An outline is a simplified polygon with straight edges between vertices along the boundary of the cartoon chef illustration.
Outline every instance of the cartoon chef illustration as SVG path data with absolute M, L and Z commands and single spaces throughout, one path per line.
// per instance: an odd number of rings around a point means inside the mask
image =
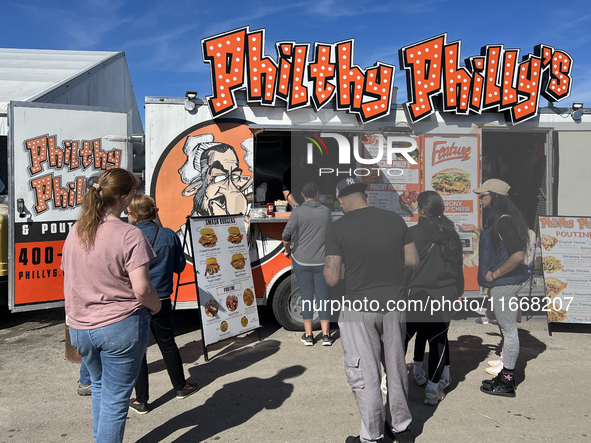
M 188 185 L 181 194 L 186 197 L 193 196 L 193 202 L 192 216 L 209 216 L 243 214 L 247 214 L 249 205 L 246 197 L 253 192 L 253 176 L 244 175 L 239 165 L 239 160 L 235 148 L 228 144 L 214 141 L 214 134 L 202 134 L 200 135 L 187 137 L 183 150 L 188 159 L 179 170 L 182 182 Z M 245 151 L 244 160 L 248 167 L 252 171 L 253 138 L 248 138 L 241 143 L 241 148 Z

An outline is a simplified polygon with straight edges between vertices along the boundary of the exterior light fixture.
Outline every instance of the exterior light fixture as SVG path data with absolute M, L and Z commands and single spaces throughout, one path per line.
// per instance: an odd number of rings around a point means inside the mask
M 197 92 L 195 91 L 188 91 L 184 94 L 187 99 L 185 102 L 184 106 L 187 111 L 192 111 L 195 109 L 196 105 L 193 100 L 197 97 Z
M 584 103 L 582 102 L 574 102 L 572 105 L 572 109 L 571 116 L 575 122 L 580 122 L 583 115 L 583 109 Z

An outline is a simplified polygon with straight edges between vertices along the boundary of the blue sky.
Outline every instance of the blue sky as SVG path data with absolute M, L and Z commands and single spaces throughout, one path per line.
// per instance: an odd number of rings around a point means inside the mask
M 355 63 L 365 68 L 379 60 L 397 66 L 395 84 L 398 88 L 398 104 L 406 101 L 405 75 L 399 68 L 398 49 L 446 32 L 447 42 L 462 40 L 461 59 L 480 54 L 480 48 L 488 44 L 504 44 L 506 48 L 519 48 L 522 55 L 533 53 L 535 45 L 543 43 L 565 51 L 574 58 L 572 94 L 557 106 L 570 106 L 573 101 L 583 101 L 587 107 L 591 105 L 591 8 L 588 0 L 538 1 L 490 1 L 491 6 L 481 6 L 483 2 L 438 0 L 390 1 L 312 0 L 280 2 L 269 1 L 135 0 L 84 0 L 72 1 L 20 0 L 4 3 L 3 8 L 3 27 L 1 47 L 12 48 L 125 51 L 142 119 L 144 96 L 184 96 L 186 90 L 196 90 L 201 98 L 211 93 L 209 66 L 202 61 L 201 39 L 248 25 L 251 30 L 266 28 L 266 54 L 275 57 L 274 42 L 285 40 L 301 43 L 332 43 L 351 38 L 355 39 Z

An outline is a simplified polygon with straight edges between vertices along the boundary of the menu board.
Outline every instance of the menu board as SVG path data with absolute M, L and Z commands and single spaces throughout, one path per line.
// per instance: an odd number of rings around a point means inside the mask
M 260 326 L 256 302 L 244 220 L 242 216 L 223 216 L 219 217 L 190 217 L 190 230 L 202 323 L 202 333 L 205 346 L 248 332 Z
M 591 218 L 583 217 L 572 217 L 546 216 L 539 219 L 542 259 L 546 296 L 543 309 L 547 311 L 548 322 L 581 323 L 591 323 Z
M 380 141 L 382 145 L 382 159 L 374 164 L 370 165 L 357 164 L 358 170 L 363 171 L 362 182 L 369 184 L 366 193 L 369 205 L 396 212 L 407 222 L 418 222 L 417 205 L 417 197 L 421 190 L 420 181 L 420 154 L 418 148 L 409 154 L 418 164 L 412 164 L 403 156 L 399 154 L 392 157 L 391 161 L 387 161 L 386 147 L 387 137 L 380 134 L 364 134 L 362 138 L 363 154 L 364 159 L 375 158 L 379 157 Z M 418 147 L 418 138 L 414 138 Z

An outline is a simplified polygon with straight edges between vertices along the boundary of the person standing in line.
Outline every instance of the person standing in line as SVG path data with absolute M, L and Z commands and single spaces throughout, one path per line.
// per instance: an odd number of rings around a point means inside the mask
M 480 390 L 486 394 L 510 397 L 516 397 L 514 372 L 520 348 L 517 325 L 517 319 L 519 310 L 518 293 L 522 286 L 529 278 L 527 266 L 523 262 L 528 240 L 527 224 L 522 214 L 507 195 L 511 186 L 497 178 L 486 181 L 481 187 L 472 191 L 479 195 L 482 208 L 489 211 L 481 231 L 472 224 L 458 225 L 462 230 L 475 232 L 479 237 L 479 258 L 478 281 L 480 286 L 488 288 L 494 313 L 503 336 L 503 368 L 495 378 L 483 381 Z
M 93 439 L 99 443 L 118 443 L 123 441 L 130 396 L 140 369 L 141 360 L 146 350 L 150 317 L 161 309 L 161 303 L 148 275 L 149 263 L 155 255 L 146 238 L 139 229 L 124 222 L 119 217 L 131 200 L 140 181 L 130 172 L 119 167 L 105 171 L 85 194 L 81 215 L 70 231 L 64 243 L 61 267 L 64 273 L 64 295 L 72 345 L 82 357 L 90 373 L 92 382 L 92 403 Z
M 424 404 L 435 405 L 445 397 L 444 389 L 450 385 L 451 379 L 449 372 L 449 347 L 447 335 L 452 315 L 451 304 L 463 294 L 464 286 L 462 246 L 461 241 L 452 221 L 444 215 L 445 208 L 444 201 L 436 191 L 424 191 L 417 197 L 419 222 L 409 230 L 420 256 L 420 264 L 412 273 L 408 284 L 409 299 L 422 302 L 416 309 L 407 313 L 407 323 L 406 346 L 415 333 L 427 339 L 429 346 L 428 378 L 426 383 Z M 441 309 L 433 313 L 420 309 L 431 300 L 441 301 Z M 416 368 L 417 361 L 413 364 Z M 424 354 L 424 344 L 422 350 Z
M 305 202 L 293 211 L 284 229 L 282 236 L 286 257 L 291 259 L 294 272 L 300 287 L 303 319 L 305 331 L 301 338 L 304 345 L 311 346 L 315 343 L 312 332 L 313 304 L 315 295 L 321 323 L 323 338 L 323 346 L 331 346 L 333 342 L 330 332 L 330 313 L 326 304 L 329 299 L 329 288 L 323 276 L 324 262 L 324 242 L 326 231 L 331 222 L 330 210 L 318 202 L 319 188 L 315 182 L 306 182 L 300 191 Z
M 160 312 L 153 316 L 150 323 L 150 328 L 162 354 L 168 374 L 176 394 L 176 398 L 185 398 L 198 391 L 198 386 L 187 383 L 184 375 L 181 357 L 178 347 L 175 341 L 171 297 L 173 290 L 173 278 L 175 273 L 180 274 L 186 266 L 186 261 L 179 238 L 171 229 L 158 227 L 155 221 L 158 210 L 153 199 L 149 196 L 144 194 L 134 196 L 126 211 L 130 223 L 140 229 L 150 242 L 157 255 L 150 261 L 149 272 L 150 279 L 159 295 L 162 306 Z M 135 385 L 136 397 L 130 401 L 130 408 L 141 415 L 149 412 L 149 388 L 147 358 L 144 353 L 138 379 Z
M 419 256 L 415 246 L 407 232 L 408 228 L 402 218 L 394 212 L 369 206 L 364 195 L 367 185 L 356 178 L 348 178 L 337 183 L 337 197 L 345 215 L 330 225 L 326 233 L 324 277 L 330 286 L 338 285 L 341 275 L 341 265 L 345 264 L 345 283 L 346 289 L 339 321 L 344 364 L 348 382 L 354 394 L 362 419 L 360 434 L 346 438 L 346 443 L 383 442 L 384 426 L 386 420 L 385 432 L 399 443 L 415 442 L 409 430 L 412 418 L 407 402 L 409 385 L 404 354 L 405 322 L 406 312 L 394 309 L 395 303 L 405 299 L 403 266 L 417 267 L 419 263 Z M 385 409 L 380 389 L 381 371 L 381 362 L 384 366 L 387 377 L 388 402 Z
M 79 384 L 77 390 L 78 395 L 83 396 L 88 396 L 92 395 L 92 390 L 90 374 L 83 360 L 82 359 L 79 375 Z

